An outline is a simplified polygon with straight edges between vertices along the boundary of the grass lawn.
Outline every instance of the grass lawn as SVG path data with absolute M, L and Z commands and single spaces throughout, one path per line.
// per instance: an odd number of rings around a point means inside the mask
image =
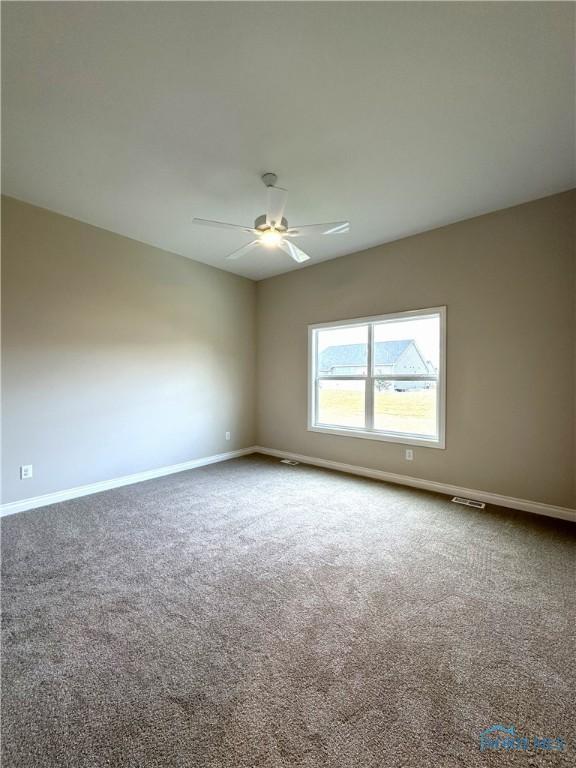
M 415 390 L 403 392 L 388 390 L 375 393 L 375 407 L 374 424 L 375 428 L 384 430 L 408 432 L 419 434 L 435 434 L 435 412 L 436 390 L 432 388 L 427 390 Z M 344 426 L 364 426 L 364 395 L 361 389 L 327 388 L 321 387 L 319 394 L 319 418 L 322 423 Z

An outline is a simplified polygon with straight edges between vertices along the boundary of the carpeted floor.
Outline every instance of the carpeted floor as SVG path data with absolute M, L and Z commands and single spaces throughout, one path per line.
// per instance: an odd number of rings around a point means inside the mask
M 444 497 L 300 465 L 293 468 L 268 458 L 252 456 L 8 517 L 3 520 L 3 768 L 98 768 L 105 766 L 128 768 L 361 768 L 576 765 L 574 627 L 576 532 L 569 523 L 496 509 L 479 511 L 453 505 Z M 492 724 L 515 725 L 518 736 L 565 738 L 565 749 L 490 753 L 479 751 L 479 733 Z

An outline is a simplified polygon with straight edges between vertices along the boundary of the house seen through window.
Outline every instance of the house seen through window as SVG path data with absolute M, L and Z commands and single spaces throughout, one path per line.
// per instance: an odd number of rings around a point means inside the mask
M 434 447 L 444 447 L 444 307 L 335 323 L 310 326 L 311 381 L 310 388 L 309 429 L 353 436 L 407 443 L 427 443 Z

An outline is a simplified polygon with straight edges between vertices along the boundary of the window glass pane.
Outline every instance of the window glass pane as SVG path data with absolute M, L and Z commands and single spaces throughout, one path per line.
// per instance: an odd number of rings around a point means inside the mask
M 323 380 L 318 383 L 318 406 L 317 423 L 328 425 L 350 427 L 365 427 L 365 381 L 349 380 Z
M 363 326 L 335 328 L 317 331 L 317 372 L 318 376 L 367 375 L 367 356 L 368 325 Z
M 422 374 L 427 375 L 437 375 L 439 367 L 440 345 L 440 319 L 438 314 L 430 317 L 416 318 L 405 320 L 396 319 L 374 324 L 374 375 Z
M 403 381 L 375 380 L 374 385 L 374 428 L 378 430 L 415 434 L 421 436 L 437 437 L 437 424 L 436 420 L 437 404 L 437 384 L 433 381 Z

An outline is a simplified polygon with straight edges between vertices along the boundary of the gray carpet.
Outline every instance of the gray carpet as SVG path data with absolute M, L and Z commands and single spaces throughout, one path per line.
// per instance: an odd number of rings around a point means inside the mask
M 264 457 L 248 457 L 4 518 L 3 525 L 3 768 L 121 766 L 125 768 L 333 768 L 576 765 L 574 722 L 574 625 L 576 533 L 569 523 L 494 508 L 478 511 L 453 505 L 444 497 L 303 466 L 291 468 Z M 480 753 L 478 733 L 493 724 L 515 725 L 518 736 L 565 738 L 565 750 Z

